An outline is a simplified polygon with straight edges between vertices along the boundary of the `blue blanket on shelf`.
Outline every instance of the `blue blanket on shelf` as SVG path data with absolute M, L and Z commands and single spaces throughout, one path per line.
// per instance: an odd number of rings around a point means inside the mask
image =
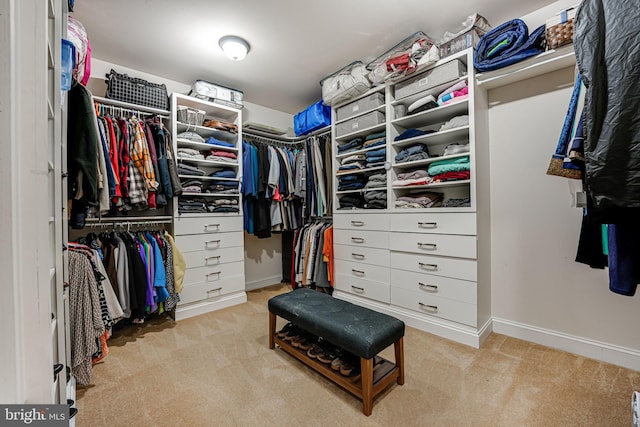
M 513 19 L 502 24 L 486 33 L 479 41 L 474 54 L 474 66 L 480 72 L 484 72 L 502 68 L 543 52 L 544 51 L 545 29 L 544 25 L 537 28 L 530 34 L 529 34 L 527 25 L 521 19 Z

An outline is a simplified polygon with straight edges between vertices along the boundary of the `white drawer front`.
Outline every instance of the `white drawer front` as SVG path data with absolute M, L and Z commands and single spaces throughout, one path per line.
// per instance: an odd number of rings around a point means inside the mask
M 174 222 L 176 235 L 209 234 L 214 234 L 226 232 L 239 231 L 243 230 L 243 216 L 213 217 L 190 217 L 186 218 L 182 217 L 177 217 Z
M 214 299 L 223 295 L 235 292 L 244 291 L 245 289 L 245 281 L 244 276 L 240 275 L 227 278 L 214 283 L 202 282 L 203 283 L 186 284 L 180 294 L 180 301 L 179 305 L 182 305 L 209 299 Z
M 476 259 L 477 253 L 476 248 L 477 244 L 475 236 L 448 235 L 438 234 L 408 233 L 390 233 L 390 241 L 389 246 L 390 250 L 434 255 L 451 256 Z
M 188 284 L 204 282 L 205 283 L 214 283 L 233 276 L 244 276 L 244 262 L 244 261 L 205 267 L 187 268 L 185 272 L 184 281 L 185 285 Z
M 362 279 L 389 284 L 390 274 L 389 268 L 349 261 L 340 260 L 335 258 L 334 262 L 335 274 L 342 274 L 349 277 Z
M 388 284 L 367 280 L 339 273 L 336 274 L 335 289 L 356 295 L 361 296 L 388 304 L 390 301 L 390 288 Z
M 364 247 L 343 245 L 334 245 L 334 258 L 347 261 L 351 261 L 386 267 L 389 267 L 389 251 L 386 249 L 368 248 Z
M 175 239 L 179 249 L 183 253 L 195 251 L 202 251 L 211 252 L 213 256 L 215 251 L 230 247 L 243 247 L 244 243 L 243 233 L 239 232 L 232 232 L 230 233 L 210 234 L 188 235 L 177 235 Z
M 400 231 L 425 233 L 448 234 L 473 235 L 477 234 L 475 213 L 400 213 L 391 215 L 390 226 L 390 231 Z
M 333 218 L 334 226 L 337 229 L 361 230 L 384 231 L 389 230 L 389 214 L 350 214 L 336 213 Z
M 425 255 L 390 252 L 390 263 L 392 268 L 430 274 L 432 275 L 449 277 L 472 281 L 477 281 L 477 262 L 474 260 Z
M 429 315 L 475 327 L 477 326 L 477 309 L 476 305 L 448 299 L 413 291 L 397 288 L 390 288 L 390 295 L 391 304 Z
M 427 274 L 412 272 L 403 270 L 391 269 L 391 285 L 395 287 L 418 292 L 421 294 L 431 295 L 463 302 L 476 305 L 477 301 L 477 287 L 476 282 L 474 282 Z
M 334 227 L 334 244 L 358 246 L 388 249 L 388 232 L 367 231 L 347 230 L 336 230 Z
M 212 251 L 202 251 L 188 252 L 184 253 L 187 268 L 204 267 L 208 267 L 233 262 L 244 261 L 244 252 L 243 247 L 239 246 L 234 247 L 219 249 L 212 253 Z

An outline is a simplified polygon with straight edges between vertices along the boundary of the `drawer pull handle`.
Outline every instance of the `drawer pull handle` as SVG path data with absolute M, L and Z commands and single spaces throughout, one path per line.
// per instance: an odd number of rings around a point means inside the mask
M 220 242 L 220 240 L 212 240 L 210 241 L 206 241 L 205 244 L 205 248 L 209 246 L 207 245 L 214 244 L 215 244 L 219 246 Z
M 436 285 L 427 284 L 419 282 L 418 284 L 420 288 L 426 288 L 426 290 L 433 291 L 435 291 L 434 292 L 438 290 L 438 286 Z
M 425 304 L 421 302 L 419 302 L 419 306 L 425 308 L 423 309 L 429 310 L 433 312 L 437 312 L 438 311 L 438 307 L 437 306 Z
M 205 276 L 207 279 L 208 281 L 209 277 L 216 275 L 219 279 L 219 277 L 221 273 L 221 271 L 216 271 L 218 272 L 214 272 L 206 274 Z
M 351 241 L 355 243 L 364 243 L 365 241 L 365 239 L 363 238 L 355 237 L 351 237 Z
M 212 289 L 206 292 L 209 293 L 214 292 L 218 292 L 222 290 L 222 287 L 217 287 L 219 288 Z
M 422 249 L 429 249 L 433 250 L 437 249 L 437 244 L 433 243 L 422 243 L 418 242 L 418 247 Z
M 351 223 L 353 226 L 363 226 L 366 224 L 362 221 L 358 221 L 352 220 Z
M 352 257 L 359 260 L 363 260 L 365 259 L 365 255 L 362 254 L 352 253 Z
M 210 256 L 205 258 L 205 264 L 208 264 L 210 260 L 214 260 L 213 259 L 217 260 L 217 264 L 221 263 L 220 262 L 220 256 Z
M 419 267 L 427 269 L 434 271 L 438 269 L 438 265 L 436 264 L 432 264 L 419 262 Z
M 364 276 L 365 274 L 365 272 L 360 270 L 352 269 L 352 271 L 354 274 Z
M 418 222 L 418 226 L 424 228 L 437 228 L 437 222 Z
M 220 224 L 205 224 L 204 227 L 204 232 L 208 232 L 209 230 L 209 228 L 214 228 L 215 226 L 216 230 L 214 231 L 219 231 L 220 228 Z
M 351 285 L 352 289 L 354 289 L 356 291 L 360 292 L 364 292 L 364 288 L 355 286 L 353 285 Z

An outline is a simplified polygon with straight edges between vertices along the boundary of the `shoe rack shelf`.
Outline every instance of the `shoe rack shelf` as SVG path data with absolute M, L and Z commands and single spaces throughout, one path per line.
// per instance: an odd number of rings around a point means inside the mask
M 307 352 L 293 346 L 288 342 L 281 339 L 275 334 L 270 334 L 270 348 L 273 349 L 276 345 L 289 354 L 344 389 L 348 391 L 363 401 L 363 413 L 367 416 L 371 414 L 373 398 L 379 394 L 387 387 L 393 383 L 399 381 L 400 373 L 396 366 L 396 364 L 379 356 L 369 359 L 360 358 L 361 362 L 361 373 L 352 377 L 345 376 L 331 369 L 330 365 L 321 362 L 308 356 Z

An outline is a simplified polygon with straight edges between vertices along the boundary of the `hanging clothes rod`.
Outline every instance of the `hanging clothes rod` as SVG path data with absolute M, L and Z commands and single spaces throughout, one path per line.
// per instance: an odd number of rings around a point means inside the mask
M 98 103 L 106 107 L 116 107 L 121 108 L 125 111 L 135 111 L 139 113 L 144 113 L 150 115 L 156 115 L 164 117 L 170 117 L 170 111 L 166 110 L 158 109 L 137 104 L 134 104 L 115 100 L 101 97 L 93 96 L 93 100 Z
M 145 224 L 150 222 L 159 223 L 171 223 L 173 219 L 171 216 L 141 216 L 137 217 L 113 217 L 91 218 L 87 218 L 86 221 L 88 223 L 103 223 L 107 224 L 128 223 L 136 222 Z
M 330 135 L 332 127 L 328 126 L 323 128 L 306 135 L 298 137 L 291 137 L 279 136 L 251 129 L 242 129 L 243 138 L 245 136 L 256 138 L 262 138 L 270 142 L 279 143 L 289 144 L 293 145 L 302 143 L 308 139 L 309 137 L 318 136 Z

